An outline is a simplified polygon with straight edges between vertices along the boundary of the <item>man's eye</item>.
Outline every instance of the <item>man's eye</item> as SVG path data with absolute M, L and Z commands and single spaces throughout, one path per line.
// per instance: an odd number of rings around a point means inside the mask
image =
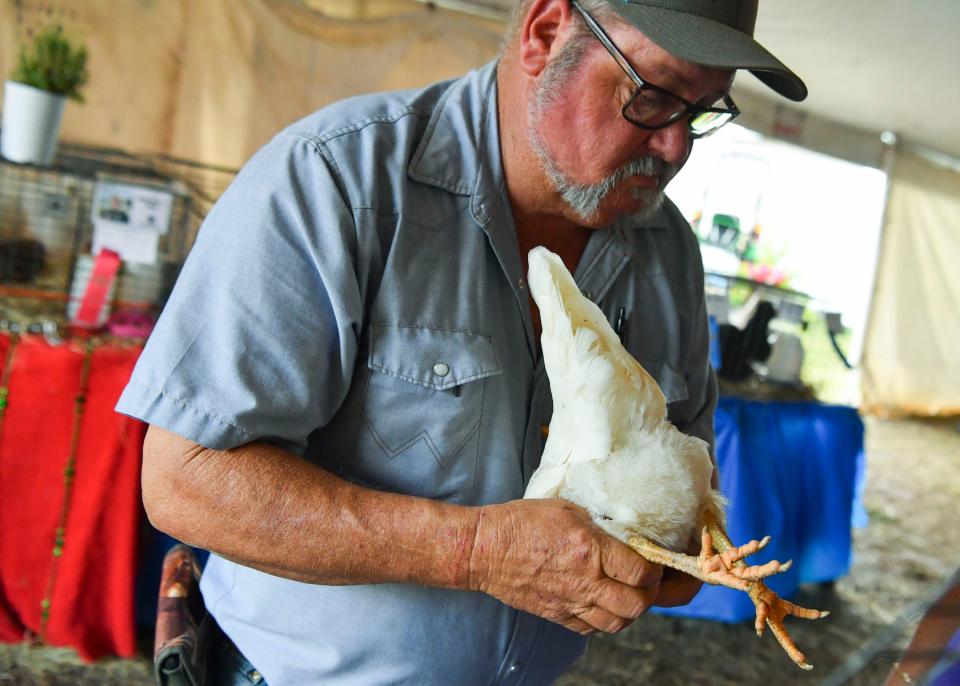
M 670 114 L 675 104 L 673 100 L 655 91 L 645 89 L 640 91 L 632 101 L 629 110 L 635 117 L 642 118 L 665 113 Z
M 664 94 L 651 89 L 642 89 L 638 95 L 637 99 L 642 102 L 644 106 L 663 106 L 673 101 L 673 100 Z

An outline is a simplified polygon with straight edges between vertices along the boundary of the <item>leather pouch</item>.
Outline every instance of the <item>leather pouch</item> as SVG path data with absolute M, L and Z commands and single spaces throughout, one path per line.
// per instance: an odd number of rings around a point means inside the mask
M 157 682 L 160 686 L 204 686 L 207 682 L 207 659 L 213 624 L 208 618 L 199 587 L 200 569 L 193 551 L 187 545 L 179 544 L 167 551 L 164 561 L 159 594 L 154 653 L 154 671 Z

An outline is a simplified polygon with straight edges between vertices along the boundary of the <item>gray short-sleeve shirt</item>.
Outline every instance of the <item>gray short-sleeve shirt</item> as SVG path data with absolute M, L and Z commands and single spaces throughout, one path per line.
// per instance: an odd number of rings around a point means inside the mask
M 528 297 L 501 165 L 496 98 L 496 62 L 461 78 L 419 90 L 372 95 L 337 103 L 289 127 L 250 159 L 209 215 L 117 409 L 212 448 L 223 449 L 268 439 L 349 480 L 372 487 L 471 505 L 519 499 L 542 451 L 542 432 L 551 415 L 549 387 L 533 336 Z M 400 585 L 320 586 L 274 577 L 212 555 L 201 580 L 205 602 L 224 630 L 271 684 L 534 684 L 551 682 L 582 653 L 585 639 L 549 622 L 512 609 L 483 594 Z M 680 428 L 712 442 L 716 386 L 708 364 L 702 269 L 695 237 L 670 203 L 640 227 L 626 222 L 593 233 L 574 278 L 611 319 L 625 312 L 627 347 L 663 387 L 671 418 Z

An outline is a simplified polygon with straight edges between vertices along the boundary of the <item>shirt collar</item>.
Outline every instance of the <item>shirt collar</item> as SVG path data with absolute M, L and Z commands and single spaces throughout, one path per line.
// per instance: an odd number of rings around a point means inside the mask
M 425 132 L 408 168 L 408 175 L 415 180 L 435 186 L 456 194 L 471 197 L 471 211 L 477 223 L 484 227 L 491 219 L 496 201 L 504 189 L 504 177 L 500 153 L 496 79 L 497 60 L 479 69 L 472 71 L 453 83 L 432 113 Z

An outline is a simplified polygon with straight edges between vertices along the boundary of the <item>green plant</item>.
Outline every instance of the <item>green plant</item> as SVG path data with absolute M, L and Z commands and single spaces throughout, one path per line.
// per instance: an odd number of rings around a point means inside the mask
M 86 66 L 88 54 L 85 46 L 72 44 L 61 28 L 48 28 L 38 33 L 30 45 L 22 47 L 18 57 L 17 65 L 11 78 L 15 81 L 43 90 L 66 96 L 77 102 L 84 102 L 81 90 L 88 80 L 89 74 Z

